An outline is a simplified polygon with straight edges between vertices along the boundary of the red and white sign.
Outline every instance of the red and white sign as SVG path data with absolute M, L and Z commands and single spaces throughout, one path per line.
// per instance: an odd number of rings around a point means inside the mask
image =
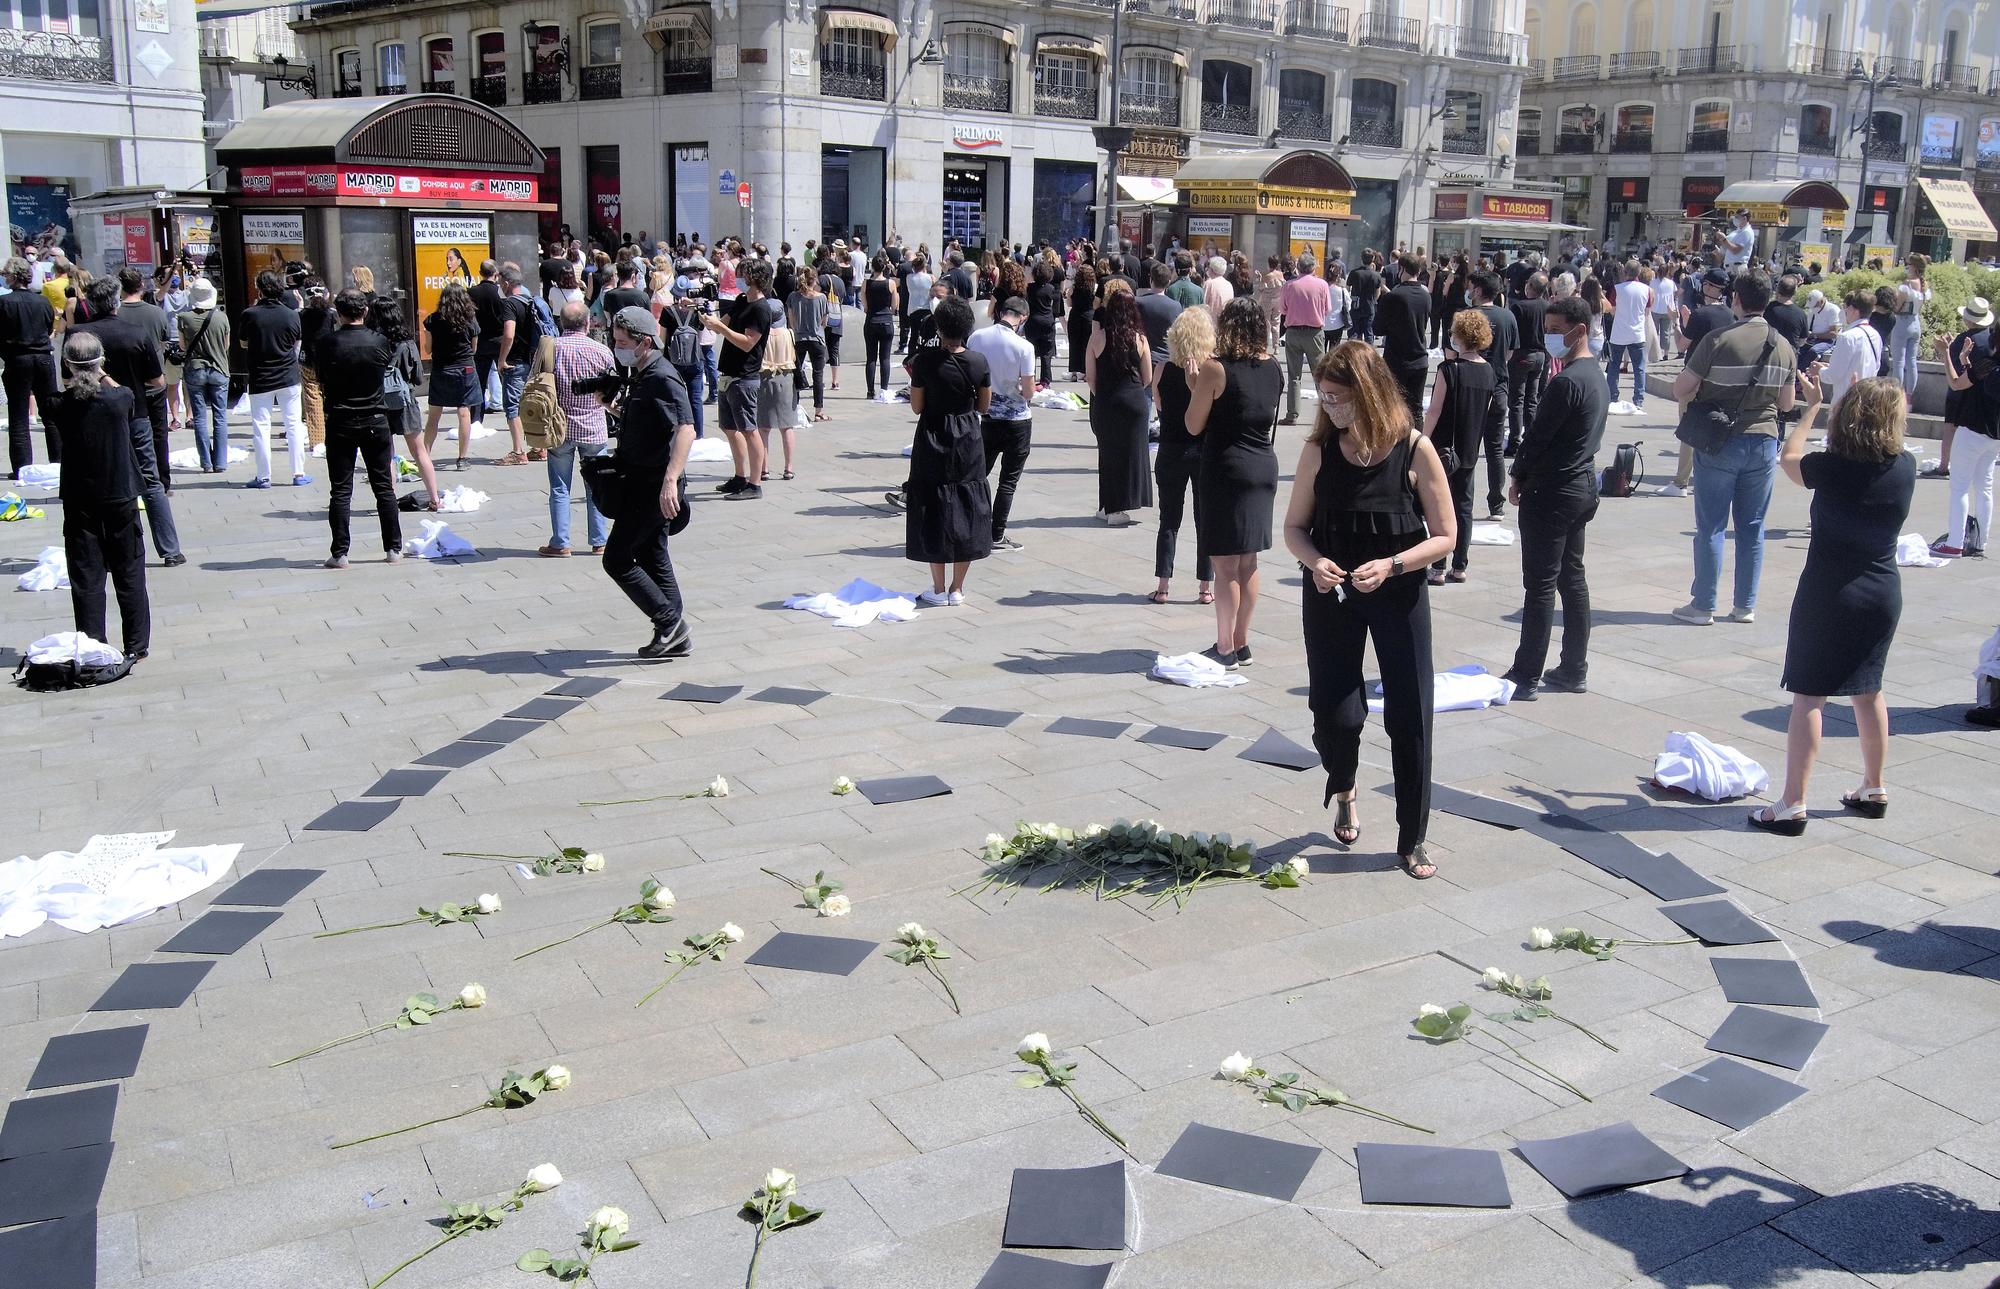
M 737 187 L 736 193 L 739 206 L 743 208 L 749 208 L 752 204 L 752 186 L 747 182 L 741 182 Z
M 500 174 L 328 165 L 250 166 L 241 171 L 241 189 L 246 195 L 282 197 L 371 197 L 415 203 L 458 201 L 499 205 L 536 203 L 540 178 L 534 175 Z
M 121 263 L 137 266 L 152 266 L 155 262 L 150 216 L 143 214 L 112 214 L 103 217 L 103 228 L 105 260 L 107 268 Z
M 1004 134 L 1000 127 L 994 126 L 961 124 L 953 126 L 951 140 L 956 146 L 968 150 L 978 150 L 1004 146 Z
M 1481 216 L 1484 220 L 1498 222 L 1553 222 L 1554 202 L 1552 197 L 1505 194 L 1485 194 L 1481 200 Z

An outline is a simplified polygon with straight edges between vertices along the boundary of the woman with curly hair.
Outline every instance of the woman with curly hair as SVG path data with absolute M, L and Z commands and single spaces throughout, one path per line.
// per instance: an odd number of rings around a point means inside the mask
M 1258 556 L 1270 546 L 1278 467 L 1273 445 L 1283 382 L 1282 369 L 1270 356 L 1268 326 L 1254 295 L 1233 298 L 1223 311 L 1217 330 L 1214 360 L 1203 362 L 1194 374 L 1185 420 L 1188 433 L 1200 440 L 1201 456 L 1196 484 L 1197 554 L 1211 562 L 1215 583 L 1216 643 L 1203 653 L 1229 670 L 1253 663 L 1247 632 L 1259 595 Z
M 1029 280 L 1027 268 L 1009 258 L 1000 261 L 997 268 L 997 284 L 988 302 L 986 324 L 998 322 L 999 311 L 1004 302 L 1017 297 L 1025 299 L 1029 291 Z
M 1154 464 L 1160 512 L 1156 548 L 1157 587 L 1148 598 L 1157 605 L 1168 602 L 1184 502 L 1191 484 L 1195 485 L 1195 522 L 1198 533 L 1201 517 L 1198 483 L 1202 441 L 1188 432 L 1186 421 L 1193 376 L 1213 360 L 1216 339 L 1214 323 L 1205 308 L 1188 308 L 1176 317 L 1166 336 L 1169 356 L 1158 381 L 1160 436 Z M 1213 604 L 1211 561 L 1197 550 L 1198 603 Z
M 1351 847 L 1361 838 L 1355 787 L 1361 734 L 1367 714 L 1363 656 L 1371 639 L 1382 681 L 1395 787 L 1399 860 L 1409 876 L 1426 880 L 1437 872 L 1425 846 L 1429 810 L 1434 679 L 1425 566 L 1455 550 L 1456 518 L 1445 471 L 1431 440 L 1414 429 L 1397 383 L 1380 355 L 1365 341 L 1347 341 L 1323 358 L 1315 372 L 1320 408 L 1300 456 L 1285 520 L 1285 545 L 1311 581 L 1301 605 L 1315 743 L 1327 772 L 1326 801 L 1338 801 L 1334 838 Z
M 1089 423 L 1098 445 L 1099 503 L 1097 517 L 1116 528 L 1137 523 L 1130 510 L 1152 506 L 1152 481 L 1149 469 L 1148 406 L 1152 375 L 1151 356 L 1132 291 L 1121 280 L 1108 285 L 1096 332 L 1089 340 L 1085 354 L 1085 378 L 1091 393 Z

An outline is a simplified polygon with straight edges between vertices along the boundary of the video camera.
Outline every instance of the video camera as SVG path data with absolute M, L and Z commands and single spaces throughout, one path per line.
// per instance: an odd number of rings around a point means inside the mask
M 622 369 L 615 367 L 595 376 L 585 377 L 571 382 L 572 391 L 579 394 L 595 394 L 608 403 L 620 396 L 629 382 L 628 377 Z

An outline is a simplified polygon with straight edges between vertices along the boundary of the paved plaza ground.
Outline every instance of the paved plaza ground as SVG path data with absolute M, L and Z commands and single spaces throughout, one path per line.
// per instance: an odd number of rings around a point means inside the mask
M 1975 654 L 2000 617 L 2000 568 L 1985 560 L 1906 571 L 1903 628 L 1889 659 L 1891 813 L 1876 823 L 1839 813 L 1859 761 L 1851 719 L 1835 707 L 1804 838 L 1750 832 L 1742 806 L 1667 799 L 1644 785 L 1669 730 L 1697 730 L 1783 773 L 1785 620 L 1806 547 L 1806 494 L 1779 480 L 1757 622 L 1696 629 L 1668 616 L 1688 596 L 1691 499 L 1606 500 L 1589 535 L 1595 622 L 1590 694 L 1437 717 L 1437 781 L 1589 820 L 1707 873 L 1783 938 L 1730 953 L 1800 961 L 1830 1027 L 1788 1108 L 1735 1133 L 1651 1093 L 1714 1056 L 1703 1045 L 1728 1011 L 1702 946 L 1621 949 L 1610 962 L 1526 950 L 1531 925 L 1666 937 L 1659 900 L 1531 835 L 1435 816 L 1436 881 L 1397 872 L 1380 722 L 1364 747 L 1362 843 L 1335 845 L 1320 779 L 1238 759 L 1268 726 L 1309 741 L 1297 567 L 1271 551 L 1248 685 L 1199 692 L 1147 680 L 1152 656 L 1202 648 L 1213 624 L 1193 599 L 1191 528 L 1172 605 L 1149 606 L 1154 515 L 1123 531 L 1095 523 L 1095 455 L 1083 416 L 1042 411 L 1012 530 L 1028 547 L 976 565 L 966 606 L 848 631 L 779 603 L 862 576 L 908 591 L 923 584 L 881 493 L 902 478 L 908 409 L 862 403 L 853 366 L 832 423 L 800 433 L 800 476 L 751 504 L 714 500 L 718 467 L 700 467 L 694 524 L 674 545 L 697 648 L 685 662 L 637 664 L 648 629 L 590 558 L 537 559 L 549 528 L 540 466 L 443 476 L 494 495 L 454 524 L 481 552 L 461 562 L 375 562 L 372 514 L 357 515 L 354 568 L 326 572 L 325 485 L 245 492 L 248 469 L 182 479 L 173 499 L 190 564 L 152 569 L 153 657 L 109 690 L 6 700 L 8 855 L 78 848 L 90 834 L 173 828 L 180 844 L 243 843 L 239 866 L 325 869 L 267 932 L 216 965 L 186 1006 L 137 1014 L 84 1011 L 126 964 L 146 961 L 222 887 L 124 927 L 82 936 L 50 927 L 0 947 L 0 1090 L 19 1096 L 49 1037 L 140 1020 L 152 1026 L 137 1073 L 121 1085 L 110 1174 L 97 1216 L 98 1284 L 163 1289 L 360 1286 L 431 1241 L 445 1203 L 499 1197 L 545 1160 L 568 1179 L 497 1230 L 459 1240 L 399 1275 L 402 1287 L 531 1284 L 511 1263 L 532 1245 L 562 1249 L 599 1204 L 626 1209 L 642 1247 L 596 1264 L 606 1288 L 741 1284 L 753 1236 L 735 1210 L 774 1164 L 827 1216 L 770 1246 L 759 1283 L 805 1289 L 971 1289 L 999 1251 L 1013 1168 L 1094 1165 L 1119 1156 L 1054 1090 L 1017 1087 L 1016 1040 L 1042 1030 L 1078 1064 L 1079 1090 L 1133 1145 L 1127 1252 L 1048 1256 L 1117 1264 L 1114 1286 L 1989 1286 L 2000 1271 L 2000 737 L 1963 724 Z M 1027 819 L 1078 826 L 1128 817 L 1242 837 L 1313 867 L 1301 890 L 1204 890 L 1182 912 L 1066 891 L 966 898 L 986 835 Z M 1486 965 L 1554 978 L 1557 1006 L 1620 1049 L 1546 1021 L 1514 1036 L 1596 1099 L 1587 1104 L 1512 1064 L 1411 1036 L 1420 1003 L 1480 1002 Z M 392 770 L 577 675 L 619 682 L 356 834 L 301 828 Z M 1353 1154 L 1362 1140 L 1501 1149 L 1514 1207 L 1495 1211 L 1363 1207 Z M 1693 1168 L 1688 1177 L 1570 1203 L 1509 1147 L 1628 1119 Z M 1151 1169 L 1191 1121 L 1324 1147 L 1292 1204 L 1158 1176 Z M 1509 663 L 1522 599 L 1514 549 L 1475 547 L 1472 583 L 1432 592 L 1438 666 Z M 939 934 L 962 1017 L 931 979 L 876 952 L 846 978 L 744 965 L 777 930 L 887 939 L 910 919 Z M 1235 1049 L 1438 1131 L 1432 1139 L 1327 1107 L 1294 1114 L 1214 1076 Z M 575 1084 L 525 1110 L 487 1113 L 333 1154 L 330 1142 L 465 1108 L 509 1070 L 567 1064 Z M 275 1069 L 271 1061 L 476 979 L 491 1004 Z M 608 927 L 520 963 L 509 959 L 633 901 L 648 874 L 679 896 L 673 926 Z M 605 852 L 607 872 L 536 880 L 447 850 L 539 851 L 559 844 Z M 680 940 L 730 920 L 748 939 L 635 1011 Z M 476 924 L 312 937 L 496 890 L 506 909 Z M 835 776 L 941 775 L 952 795 L 888 807 L 829 793 Z M 67 593 L 7 595 L 10 644 L 70 626 Z M 761 868 L 844 881 L 853 915 L 822 922 Z M 1672 466 L 1659 399 L 1645 418 L 1615 418 L 1606 440 L 1644 439 L 1654 480 Z M 0 553 L 17 569 L 60 535 L 54 502 L 46 520 L 0 526 Z M 1136 742 L 1149 722 L 1225 732 L 1207 753 Z M 1062 715 L 1137 722 L 1115 742 L 1045 732 Z M 960 703 L 1027 713 L 1005 730 L 938 723 Z M 696 792 L 721 773 L 729 797 L 585 808 L 580 800 Z M 1941 531 L 1947 485 L 1922 481 L 1909 531 Z M 721 706 L 662 699 L 684 680 L 749 687 Z M 827 690 L 809 706 L 749 699 L 773 684 Z M 1280 439 L 1288 478 L 1300 432 Z

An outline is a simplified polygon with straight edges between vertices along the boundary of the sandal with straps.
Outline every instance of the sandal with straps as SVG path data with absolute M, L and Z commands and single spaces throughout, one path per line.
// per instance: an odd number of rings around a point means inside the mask
M 1212 587 L 1204 585 L 1198 590 L 1197 603 L 1203 605 L 1212 605 L 1215 599 Z
M 1346 798 L 1337 798 L 1335 804 L 1337 808 L 1334 829 L 1334 837 L 1345 846 L 1351 847 L 1358 843 L 1361 833 L 1358 817 L 1358 800 L 1351 796 Z
M 1428 858 L 1427 844 L 1420 842 L 1410 854 L 1399 856 L 1399 862 L 1406 873 L 1413 878 L 1419 880 L 1427 880 L 1436 875 L 1437 865 Z
M 1841 800 L 1843 807 L 1871 819 L 1881 819 L 1885 817 L 1888 809 L 1888 794 L 1883 787 L 1858 789 L 1842 796 Z
M 1767 806 L 1748 815 L 1748 822 L 1755 828 L 1782 836 L 1793 837 L 1801 836 L 1805 830 L 1807 822 L 1807 813 L 1803 804 L 1782 807 Z
M 1146 596 L 1151 604 L 1158 605 L 1166 605 L 1169 601 L 1169 591 L 1162 589 L 1156 589 Z

